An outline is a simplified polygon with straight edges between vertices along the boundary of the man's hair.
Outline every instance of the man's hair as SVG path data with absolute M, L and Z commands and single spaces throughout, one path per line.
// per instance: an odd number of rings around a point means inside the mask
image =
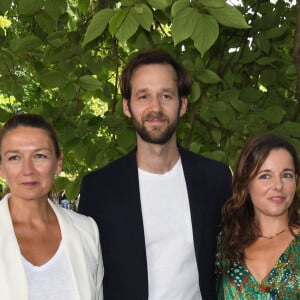
M 183 66 L 174 59 L 170 54 L 165 51 L 161 49 L 150 49 L 152 50 L 142 51 L 137 54 L 131 59 L 129 61 L 122 72 L 120 85 L 122 97 L 130 101 L 131 95 L 131 81 L 133 74 L 137 68 L 144 65 L 155 64 L 166 64 L 172 66 L 175 71 L 177 75 L 177 82 L 178 92 L 179 98 L 190 95 L 192 82 L 189 75 Z

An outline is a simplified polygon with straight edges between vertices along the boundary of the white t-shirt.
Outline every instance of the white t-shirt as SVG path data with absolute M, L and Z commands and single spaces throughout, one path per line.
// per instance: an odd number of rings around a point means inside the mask
M 139 180 L 146 249 L 148 271 L 149 291 L 149 300 L 202 300 L 199 285 L 197 264 L 196 262 L 190 211 L 188 196 L 181 160 L 179 159 L 175 166 L 169 171 L 163 174 L 155 174 L 139 169 Z
M 75 300 L 75 288 L 73 283 L 69 266 L 67 262 L 67 258 L 64 252 L 63 242 L 61 242 L 59 247 L 57 251 L 53 257 L 46 263 L 40 266 L 35 266 L 33 265 L 23 257 L 22 258 L 23 263 L 29 287 L 29 300 Z

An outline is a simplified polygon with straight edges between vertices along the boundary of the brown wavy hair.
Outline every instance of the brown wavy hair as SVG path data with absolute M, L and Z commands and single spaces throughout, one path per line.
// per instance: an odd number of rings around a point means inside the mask
M 222 210 L 222 232 L 220 244 L 220 250 L 229 260 L 239 259 L 243 259 L 244 249 L 255 241 L 260 233 L 258 226 L 255 221 L 254 210 L 248 191 L 248 186 L 250 182 L 257 174 L 260 168 L 272 150 L 277 149 L 283 149 L 289 152 L 292 157 L 296 176 L 299 184 L 299 159 L 296 151 L 292 144 L 285 139 L 272 133 L 265 133 L 251 138 L 247 140 L 242 150 L 235 168 L 233 176 L 233 191 L 232 196 L 225 204 Z M 289 209 L 288 220 L 289 229 L 293 234 L 292 227 L 300 227 L 300 218 L 298 213 L 300 205 L 297 193 L 296 193 Z

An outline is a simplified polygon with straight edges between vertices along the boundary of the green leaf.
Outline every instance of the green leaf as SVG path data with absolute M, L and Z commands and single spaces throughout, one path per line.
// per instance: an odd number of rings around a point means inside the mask
M 94 76 L 89 75 L 85 75 L 81 77 L 80 77 L 79 81 L 79 85 L 83 88 L 89 91 L 93 91 L 98 89 L 102 86 L 101 85 L 100 81 L 93 77 Z
M 171 6 L 171 5 L 173 1 L 174 0 L 147 0 L 147 1 L 153 8 L 163 10 L 170 6 Z
M 218 96 L 219 101 L 221 101 L 225 102 L 230 103 L 231 100 L 235 100 L 239 99 L 239 91 L 236 89 L 228 89 L 218 93 L 220 94 Z
M 260 114 L 263 119 L 271 123 L 275 124 L 279 124 L 282 120 L 286 112 L 285 111 L 281 106 L 272 106 L 268 107 L 262 112 Z
M 266 39 L 261 35 L 259 35 L 257 39 L 257 45 L 260 50 L 267 54 L 269 54 L 271 46 L 270 40 Z
M 251 87 L 247 87 L 242 89 L 241 88 L 240 99 L 245 102 L 254 103 L 258 101 L 262 97 L 263 93 L 259 90 L 256 88 Z
M 43 11 L 36 15 L 35 16 L 35 20 L 40 27 L 47 33 L 51 33 L 55 30 L 56 26 L 56 24 L 55 20 L 48 15 L 45 11 Z
M 11 41 L 11 45 L 10 46 L 12 51 L 16 53 L 22 53 L 36 48 L 42 45 L 42 41 L 37 37 L 34 35 L 30 35 L 22 38 L 16 38 Z
M 55 47 L 57 48 L 67 44 L 69 40 L 68 41 L 67 33 L 63 31 L 59 31 L 52 33 L 48 35 L 47 40 L 51 46 Z
M 176 0 L 172 6 L 171 11 L 171 16 L 174 18 L 177 14 L 182 12 L 185 9 L 190 6 L 190 2 L 187 0 L 178 0 L 177 2 Z
M 272 28 L 262 34 L 265 39 L 272 39 L 280 37 L 288 30 L 288 27 L 285 25 L 283 25 L 279 27 L 277 26 Z
M 221 8 L 225 6 L 226 4 L 225 0 L 198 0 L 197 3 L 202 4 L 204 6 L 212 8 Z
M 192 85 L 192 88 L 190 96 L 188 98 L 190 103 L 193 103 L 200 99 L 201 93 L 201 89 L 199 84 L 195 81 L 194 81 Z
M 197 16 L 198 21 L 195 27 L 194 33 L 193 33 L 191 37 L 197 50 L 201 53 L 201 57 L 203 57 L 210 47 L 214 44 L 218 37 L 219 33 L 219 26 L 216 20 L 212 17 L 208 15 L 202 14 L 198 14 L 198 18 Z
M 237 99 L 234 99 L 230 101 L 231 104 L 233 108 L 237 111 L 241 113 L 245 113 L 244 114 L 248 113 L 249 109 L 247 104 L 242 101 L 241 101 Z
M 78 87 L 72 82 L 68 82 L 64 88 L 62 89 L 61 93 L 65 100 L 70 101 L 75 98 L 77 93 Z
M 77 199 L 75 198 L 79 195 L 80 189 L 80 185 L 79 178 L 73 182 L 71 180 L 68 185 L 65 188 L 66 194 L 68 197 L 68 199 L 72 200 Z
M 295 65 L 293 64 L 291 65 L 289 65 L 286 70 L 286 75 L 289 80 L 296 80 L 297 78 L 297 70 Z
M 90 0 L 78 0 L 78 8 L 79 12 L 84 14 L 85 13 L 87 12 L 90 4 Z
M 6 120 L 12 116 L 13 115 L 9 112 L 1 108 L 0 109 L 0 120 L 1 122 L 5 122 Z
M 199 14 L 198 14 L 196 9 L 188 7 L 184 9 L 181 13 L 176 16 L 173 20 L 172 28 L 171 28 L 173 40 L 174 40 L 174 44 L 175 46 L 182 41 L 190 37 L 193 33 L 198 22 L 198 18 Z
M 64 176 L 59 176 L 55 179 L 54 188 L 55 186 L 55 190 L 60 191 L 65 190 L 66 187 L 69 183 L 70 182 L 69 179 Z
M 131 12 L 135 19 L 145 30 L 150 31 L 151 26 L 153 22 L 153 15 L 151 10 L 147 5 L 143 4 L 137 4 L 133 9 L 132 7 Z
M 114 36 L 116 33 L 116 32 L 120 27 L 123 23 L 127 16 L 130 10 L 130 8 L 125 8 L 127 9 L 122 9 L 118 11 L 113 15 L 109 21 L 109 29 L 110 33 Z
M 137 32 L 139 25 L 135 18 L 135 14 L 131 9 L 121 25 L 117 31 L 115 35 L 118 40 L 122 43 L 126 42 L 129 38 L 130 38 Z
M 276 81 L 277 78 L 276 73 L 273 69 L 266 69 L 261 73 L 260 80 L 261 84 L 267 87 L 273 85 Z
M 43 5 L 43 0 L 19 0 L 19 2 L 18 9 L 20 14 L 27 15 L 32 15 L 41 9 L 42 9 Z
M 108 23 L 112 16 L 113 16 L 114 12 L 112 9 L 104 9 L 95 14 L 90 23 L 88 27 L 84 36 L 83 45 L 84 46 L 101 35 L 105 29 Z
M 199 153 L 200 149 L 201 149 L 201 145 L 199 141 L 194 141 L 190 144 L 189 149 L 189 150 L 195 153 Z
M 262 57 L 257 60 L 257 64 L 264 66 L 267 65 L 274 63 L 276 60 L 277 62 L 277 58 L 273 57 L 268 57 L 264 56 L 266 57 Z
M 280 134 L 285 135 L 286 135 L 297 138 L 300 138 L 300 123 L 298 122 L 294 122 L 288 121 L 278 126 L 278 127 L 274 130 Z
M 216 18 L 219 23 L 225 26 L 226 26 L 239 29 L 247 29 L 251 27 L 246 22 L 244 17 L 238 9 L 227 4 L 222 8 L 208 8 L 209 13 L 214 17 Z
M 1 0 L 0 3 L 0 13 L 3 14 L 10 9 L 10 8 L 12 1 L 13 0 Z
M 137 1 L 135 0 L 122 0 L 122 6 L 128 6 L 126 7 L 131 6 L 132 6 L 136 4 Z
M 66 0 L 45 0 L 44 4 L 45 6 L 45 11 L 55 20 L 56 20 L 65 12 L 67 8 L 67 4 Z
M 206 70 L 197 75 L 197 78 L 202 82 L 206 84 L 214 84 L 222 82 L 221 78 L 214 72 L 210 70 L 206 69 Z
M 241 63 L 244 64 L 250 63 L 255 61 L 261 56 L 261 52 L 256 50 L 252 51 L 247 46 L 244 51 L 241 59 Z
M 235 117 L 234 111 L 232 110 L 230 106 L 227 105 L 223 102 L 219 101 L 213 104 L 213 110 L 216 118 L 221 121 L 222 124 L 227 126 L 228 125 L 230 124 Z
M 0 56 L 0 73 L 2 76 L 5 75 L 11 75 L 13 72 L 14 74 L 14 62 L 13 57 L 10 53 L 6 52 L 2 52 Z
M 48 72 L 42 73 L 39 77 L 39 79 L 43 85 L 49 88 L 52 88 L 61 87 L 65 85 L 67 81 L 67 78 L 65 73 L 57 71 L 50 71 L 52 72 Z
M 222 137 L 222 133 L 221 130 L 217 129 L 212 129 L 211 132 L 211 134 L 214 140 L 217 145 L 220 143 Z

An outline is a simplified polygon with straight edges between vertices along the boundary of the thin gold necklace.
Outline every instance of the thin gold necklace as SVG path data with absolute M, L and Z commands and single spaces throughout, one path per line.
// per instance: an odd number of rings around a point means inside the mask
M 286 231 L 288 229 L 283 229 L 283 230 L 279 232 L 274 235 L 270 236 L 258 235 L 258 237 L 265 238 L 265 239 L 269 239 L 270 240 Z

